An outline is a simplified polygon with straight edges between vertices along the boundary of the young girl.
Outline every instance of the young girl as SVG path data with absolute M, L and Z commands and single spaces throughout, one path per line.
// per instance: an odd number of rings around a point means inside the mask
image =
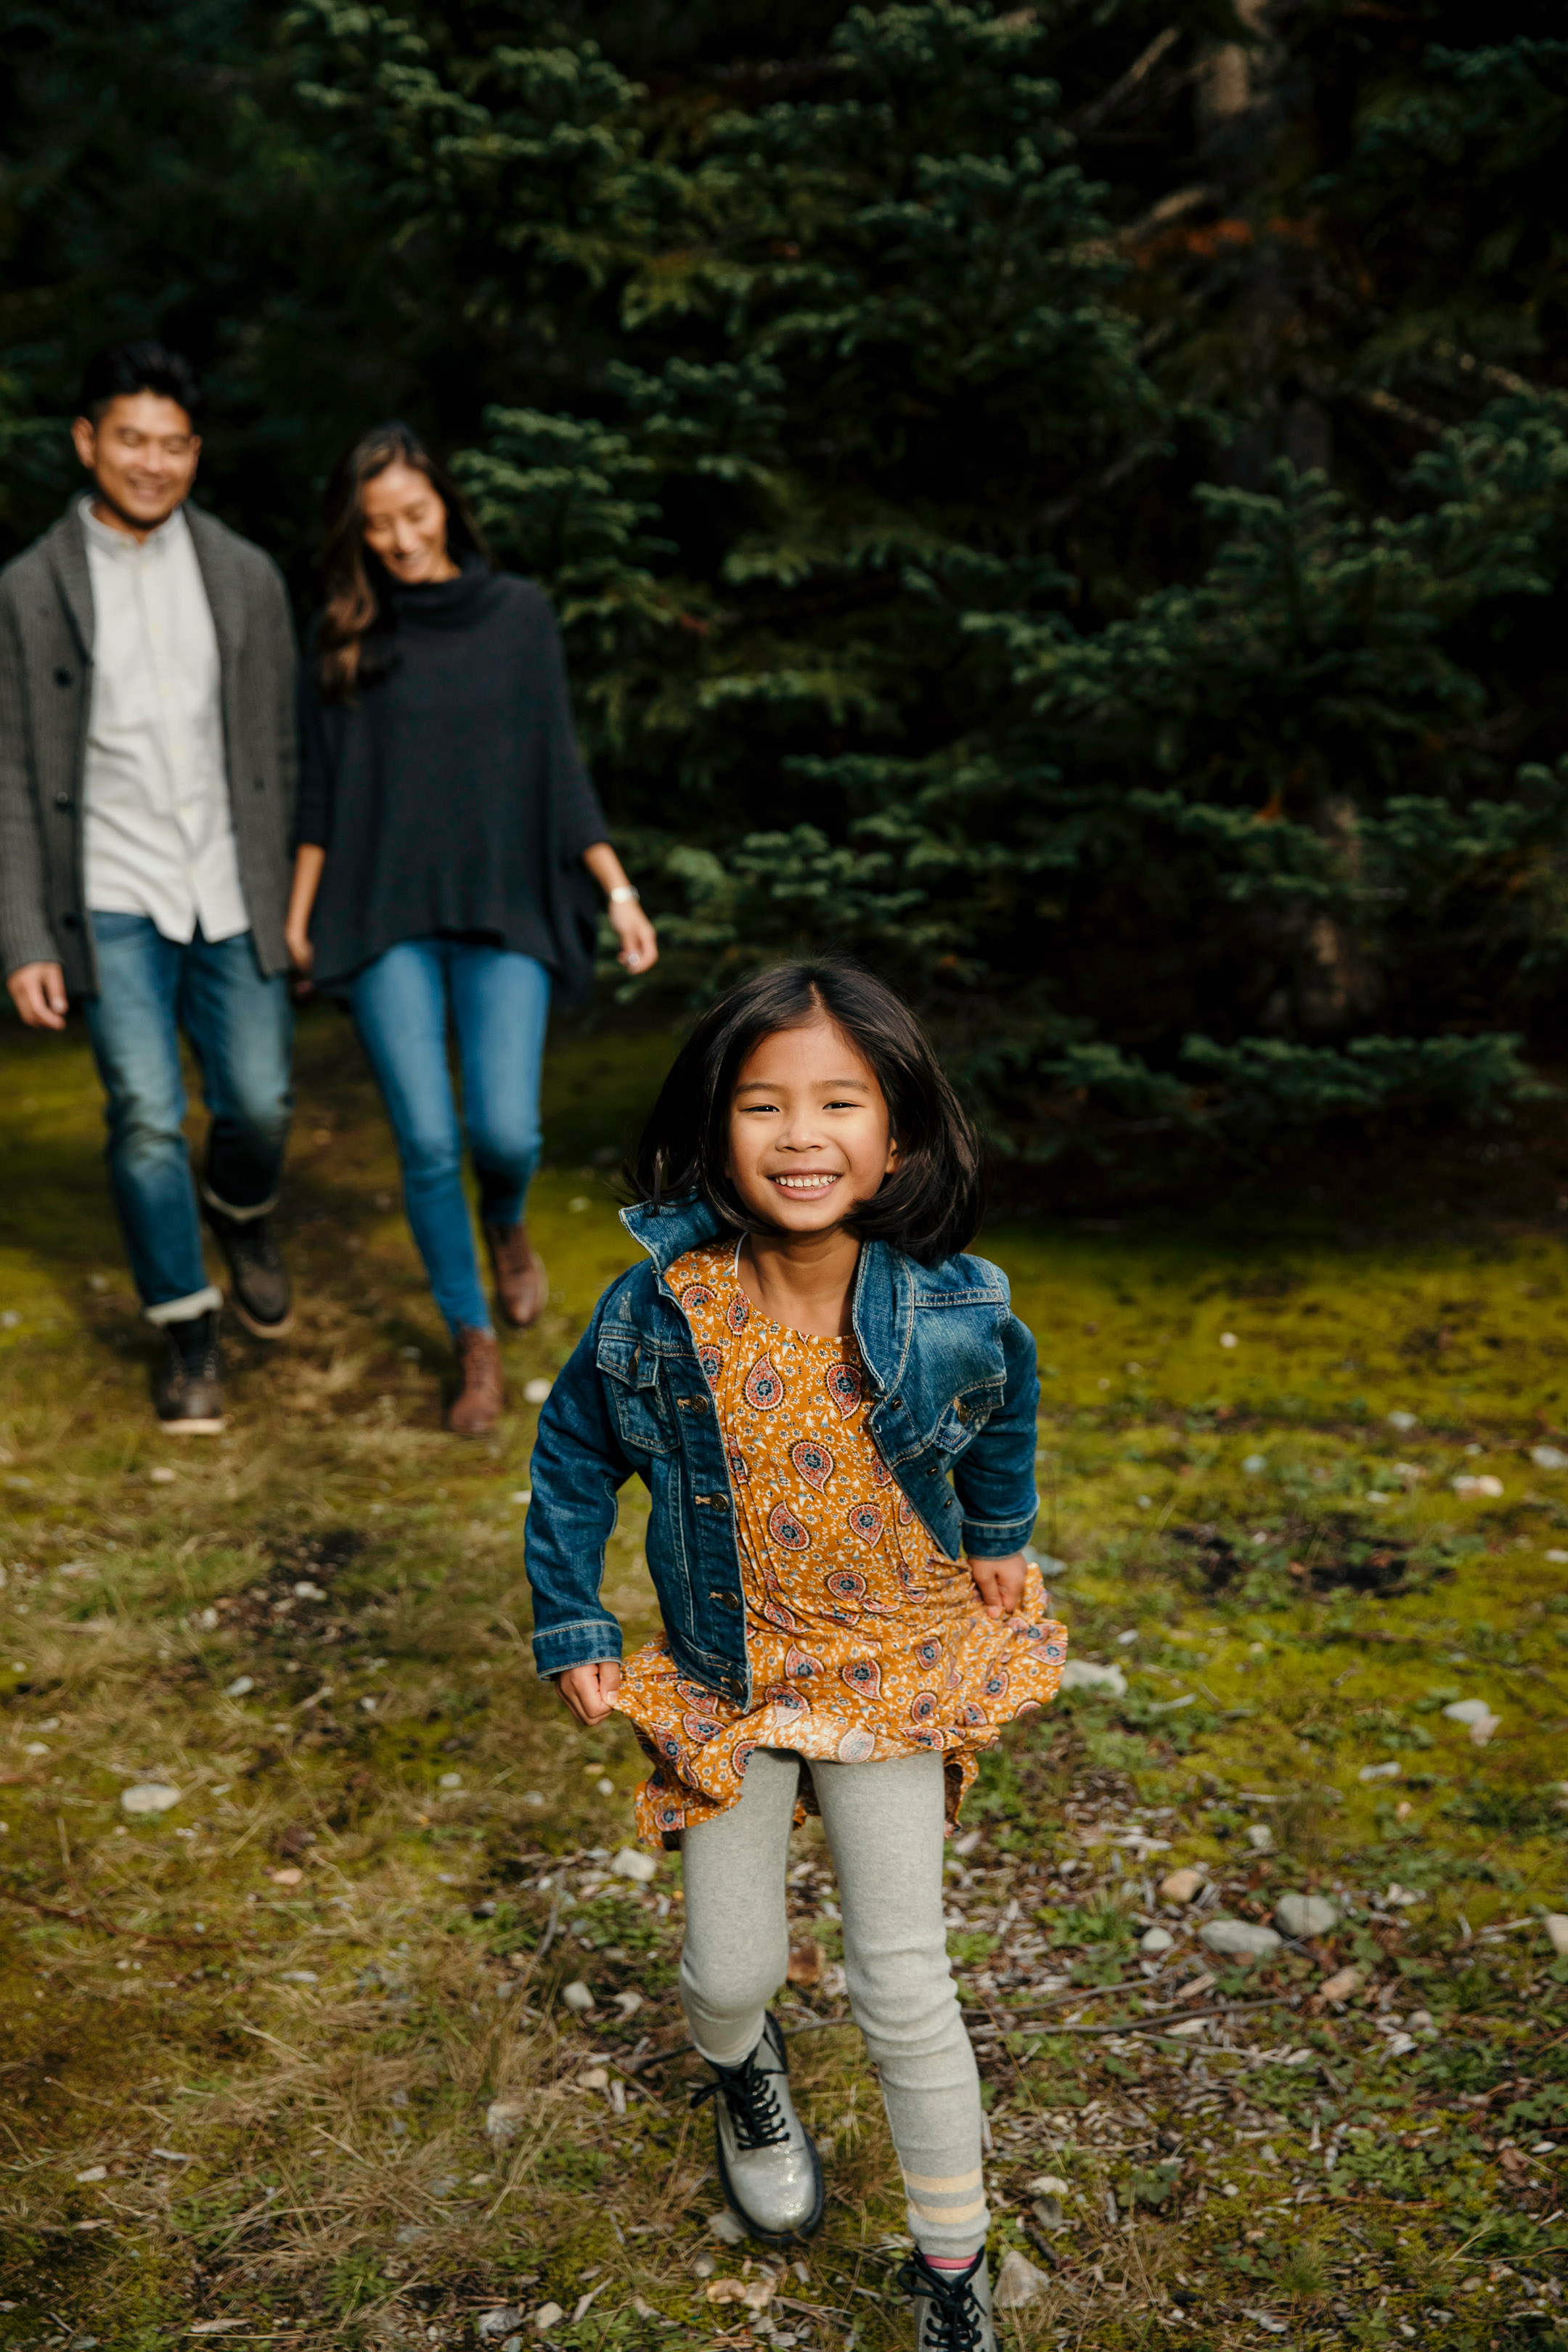
M 541 1417 L 526 1539 L 539 1667 L 585 1726 L 626 1713 L 654 1768 L 637 1801 L 641 1835 L 682 1851 L 687 1925 L 679 1990 L 695 2045 L 712 2069 L 719 2179 L 754 2236 L 787 2245 L 816 2229 L 825 2208 L 820 2158 L 792 2103 L 781 2031 L 765 2008 L 787 1972 L 786 1844 L 804 1801 L 820 1812 L 840 1885 L 848 1998 L 879 2071 L 918 2250 L 902 2280 L 917 2303 L 917 2352 L 993 2352 L 977 2074 L 949 1972 L 942 1915 L 942 1837 L 999 1726 L 1055 1695 L 1067 1641 L 1021 1549 L 1033 1528 L 1037 1378 L 1034 1349 L 996 1266 L 962 1251 L 978 1219 L 978 1150 L 973 1130 L 915 1021 L 888 987 L 854 964 L 833 961 L 764 971 L 708 1010 L 670 1071 L 641 1142 L 628 1228 L 650 1259 L 608 1288 Z M 647 1550 L 665 1631 L 622 1668 L 620 1630 L 598 1599 L 617 1487 L 636 1471 L 652 1496 Z

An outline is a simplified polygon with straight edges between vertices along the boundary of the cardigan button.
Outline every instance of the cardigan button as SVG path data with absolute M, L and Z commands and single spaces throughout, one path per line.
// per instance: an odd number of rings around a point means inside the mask
M 73 682 L 73 674 L 68 667 L 60 667 L 54 671 L 54 681 L 58 688 L 68 688 Z
M 62 813 L 70 813 L 74 807 L 74 803 L 70 795 L 64 793 L 57 793 L 54 804 L 57 810 Z

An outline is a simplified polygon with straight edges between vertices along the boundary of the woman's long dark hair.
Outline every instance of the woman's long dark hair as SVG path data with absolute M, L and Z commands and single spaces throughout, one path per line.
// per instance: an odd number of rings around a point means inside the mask
M 883 1238 L 922 1264 L 931 1265 L 968 1246 L 983 1210 L 981 1154 L 977 1133 L 914 1016 L 889 986 L 850 959 L 832 957 L 771 967 L 735 987 L 702 1013 L 666 1078 L 629 1171 L 637 1198 L 655 1203 L 698 1190 L 732 1230 L 763 1233 L 774 1230 L 745 1209 L 727 1172 L 731 1103 L 739 1072 L 753 1048 L 769 1035 L 826 1017 L 851 1042 L 873 1071 L 888 1105 L 899 1160 L 876 1193 L 847 1222 L 861 1238 Z
M 394 464 L 401 463 L 425 475 L 447 509 L 448 552 L 457 562 L 470 555 L 489 564 L 492 559 L 459 487 L 409 425 L 394 419 L 363 434 L 342 457 L 331 476 L 325 499 L 323 541 L 317 568 L 323 604 L 316 634 L 315 664 L 318 689 L 325 702 L 352 701 L 356 685 L 376 674 L 365 641 L 390 630 L 391 615 L 386 598 L 387 574 L 364 547 L 362 498 L 364 486 Z

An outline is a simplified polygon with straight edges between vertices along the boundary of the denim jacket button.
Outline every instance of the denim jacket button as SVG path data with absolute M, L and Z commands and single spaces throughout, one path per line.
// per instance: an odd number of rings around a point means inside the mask
M 739 1597 L 731 1591 L 721 1589 L 710 1591 L 709 1597 L 711 1601 L 731 1611 L 738 1611 L 742 1605 Z

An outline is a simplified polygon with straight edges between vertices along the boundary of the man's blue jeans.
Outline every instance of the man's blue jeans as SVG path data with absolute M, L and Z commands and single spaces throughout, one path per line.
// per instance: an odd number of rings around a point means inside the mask
M 195 1185 L 183 1124 L 187 1106 L 178 1044 L 182 1028 L 199 1064 L 205 1101 L 211 1116 L 201 1189 L 212 1205 L 240 1220 L 263 1216 L 274 1206 L 292 1107 L 290 1088 L 291 1013 L 285 979 L 262 975 L 248 933 L 209 943 L 199 931 L 184 945 L 163 938 L 148 917 L 98 911 L 90 916 L 100 970 L 100 992 L 85 1004 L 89 1033 L 107 1095 L 108 1157 L 112 1189 L 144 1314 L 155 1325 L 181 1320 L 221 1305 L 221 1295 L 206 1282 Z
M 490 1328 L 462 1179 L 463 1128 L 478 1180 L 483 1222 L 503 1227 L 519 1223 L 540 1153 L 539 1087 L 551 990 L 548 969 L 531 958 L 502 949 L 437 938 L 400 942 L 357 974 L 348 990 L 353 1016 L 390 1114 L 402 1165 L 407 1213 L 438 1307 L 451 1329 Z M 462 1124 L 455 1104 L 447 1057 L 448 1013 L 456 1034 L 463 1091 Z

